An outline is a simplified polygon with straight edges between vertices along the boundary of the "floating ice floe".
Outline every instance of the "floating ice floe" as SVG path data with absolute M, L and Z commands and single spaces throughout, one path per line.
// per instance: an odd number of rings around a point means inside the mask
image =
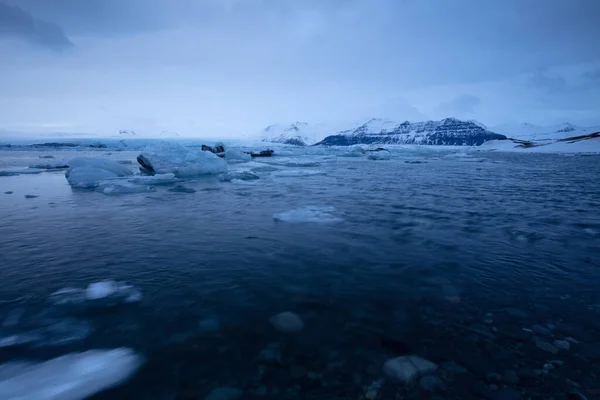
M 259 179 L 259 176 L 256 175 L 248 171 L 232 171 L 225 174 L 219 175 L 219 179 L 226 182 L 235 180 L 250 181 Z
M 109 281 L 102 281 L 90 284 L 86 289 L 65 288 L 53 293 L 50 297 L 50 301 L 55 305 L 69 308 L 104 307 L 109 307 L 121 304 L 140 302 L 142 298 L 141 292 L 133 286 L 121 282 Z
M 333 223 L 343 221 L 331 213 L 335 212 L 335 207 L 328 207 L 308 206 L 306 207 L 300 208 L 280 213 L 274 215 L 274 219 L 277 221 L 297 223 Z
M 308 176 L 325 175 L 326 173 L 322 171 L 316 170 L 278 170 L 273 173 L 273 176 L 280 177 L 301 177 Z
M 13 176 L 25 174 L 38 174 L 45 171 L 43 169 L 35 168 L 23 168 L 19 169 L 15 169 L 1 170 L 0 173 L 0 177 L 3 176 Z
M 172 173 L 177 177 L 187 177 L 211 174 L 217 174 L 227 172 L 227 162 L 211 152 L 188 148 L 180 144 L 172 142 L 166 142 L 146 147 L 138 157 L 138 161 L 142 166 L 140 169 L 147 173 L 156 174 L 163 174 Z
M 128 180 L 131 182 L 141 184 L 155 185 L 159 185 L 170 184 L 177 182 L 178 180 L 173 173 L 167 173 L 163 174 L 158 174 L 150 176 L 141 175 L 137 175 Z
M 110 160 L 95 158 L 78 157 L 69 161 L 69 167 L 66 172 L 65 175 L 70 185 L 74 187 L 92 189 L 97 187 L 100 182 L 108 179 L 129 176 L 133 175 L 132 171 L 126 167 L 116 162 Z
M 68 163 L 67 163 L 63 161 L 49 161 L 47 162 L 35 164 L 30 165 L 29 168 L 43 169 L 47 170 L 60 169 L 64 169 L 69 167 Z
M 110 350 L 94 350 L 78 353 L 72 353 L 43 362 L 32 362 L 22 361 L 0 364 L 0 399 L 39 400 L 78 400 L 87 398 L 96 393 L 121 384 L 134 374 L 143 362 L 143 358 L 129 348 L 118 348 Z
M 374 152 L 370 152 L 368 156 L 366 157 L 370 160 L 387 160 L 391 159 L 391 153 L 388 151 L 376 151 Z
M 156 191 L 154 187 L 141 185 L 114 179 L 116 180 L 109 180 L 101 181 L 96 188 L 96 190 L 107 195 L 116 195 L 127 194 L 144 193 Z

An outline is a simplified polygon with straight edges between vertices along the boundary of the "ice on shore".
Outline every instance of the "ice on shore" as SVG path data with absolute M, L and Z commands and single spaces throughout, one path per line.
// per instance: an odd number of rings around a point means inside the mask
M 133 175 L 132 171 L 126 167 L 116 162 L 109 160 L 96 158 L 78 157 L 69 161 L 69 167 L 66 172 L 65 175 L 70 185 L 74 187 L 92 189 L 97 187 L 101 182 L 108 179 L 129 176 Z
M 143 362 L 142 357 L 129 348 L 118 348 L 110 350 L 94 350 L 78 353 L 72 353 L 42 362 L 12 361 L 0 365 L 0 399 L 63 400 L 78 400 L 87 398 L 96 393 L 121 384 L 134 374 Z
M 278 221 L 296 223 L 333 223 L 342 221 L 342 219 L 332 214 L 336 209 L 333 207 L 308 206 L 280 213 L 274 215 L 274 219 Z
M 172 173 L 178 178 L 223 173 L 227 171 L 227 162 L 211 152 L 189 148 L 177 143 L 171 142 L 165 142 L 158 144 L 146 147 L 138 157 L 139 162 L 151 167 L 152 172 L 159 174 L 165 174 Z

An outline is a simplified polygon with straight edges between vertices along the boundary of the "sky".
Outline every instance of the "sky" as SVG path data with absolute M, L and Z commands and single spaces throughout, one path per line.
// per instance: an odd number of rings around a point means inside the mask
M 375 117 L 414 121 L 450 117 L 477 120 L 489 126 L 525 122 L 546 126 L 568 121 L 581 126 L 600 125 L 600 0 L 153 0 L 0 0 L 0 135 L 15 131 L 24 134 L 47 132 L 78 132 L 108 135 L 125 129 L 153 135 L 165 130 L 185 136 L 236 137 L 250 136 L 269 124 L 303 121 L 343 125 Z

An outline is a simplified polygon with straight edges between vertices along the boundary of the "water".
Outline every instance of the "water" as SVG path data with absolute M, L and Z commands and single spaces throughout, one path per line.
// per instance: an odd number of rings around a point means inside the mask
M 432 398 L 436 395 L 417 384 L 407 387 L 384 379 L 381 367 L 388 358 L 415 353 L 436 363 L 445 388 L 440 393 L 447 399 L 478 398 L 509 385 L 525 395 L 547 398 L 578 390 L 593 395 L 600 387 L 593 377 L 600 372 L 600 297 L 598 293 L 600 254 L 600 164 L 597 156 L 490 153 L 404 148 L 397 148 L 389 160 L 340 157 L 342 150 L 296 149 L 288 156 L 230 165 L 230 170 L 254 172 L 260 180 L 223 182 L 213 177 L 180 182 L 195 193 L 170 192 L 171 186 L 158 186 L 150 193 L 115 196 L 69 188 L 62 172 L 0 177 L 0 319 L 18 321 L 0 328 L 0 335 L 38 335 L 23 345 L 0 347 L 0 362 L 22 358 L 46 359 L 77 351 L 131 347 L 146 358 L 143 368 L 123 386 L 96 395 L 93 399 L 202 399 L 213 389 L 225 386 L 243 389 L 245 398 L 297 399 L 361 398 L 375 386 L 377 400 L 405 394 L 413 398 Z M 47 300 L 54 291 L 68 287 L 84 289 L 88 284 L 109 279 L 127 282 L 143 293 L 142 302 L 101 307 L 60 308 Z M 68 160 L 74 152 L 45 150 L 0 152 L 0 169 L 26 166 L 46 155 Z M 272 316 L 285 310 L 299 314 L 305 328 L 298 334 L 281 334 L 268 323 Z M 578 340 L 566 351 L 550 354 L 535 344 L 570 337 Z M 135 163 L 136 152 L 104 150 L 90 154 Z M 503 378 L 506 371 L 516 371 L 520 379 L 516 385 Z M 306 207 L 312 207 L 311 222 L 301 223 Z M 299 209 L 291 220 L 273 216 Z M 552 359 L 565 362 L 561 365 L 544 368 Z M 458 373 L 453 362 L 467 371 Z

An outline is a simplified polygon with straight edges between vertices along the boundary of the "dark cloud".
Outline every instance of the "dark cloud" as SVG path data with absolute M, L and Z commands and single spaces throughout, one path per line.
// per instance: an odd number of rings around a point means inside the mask
M 478 97 L 471 95 L 464 94 L 454 98 L 450 101 L 441 103 L 439 107 L 439 110 L 452 116 L 457 115 L 474 114 L 476 107 L 480 105 L 482 101 Z
M 55 50 L 63 50 L 73 46 L 72 42 L 69 40 L 60 27 L 52 23 L 36 19 L 28 12 L 16 6 L 11 6 L 0 2 L 0 39 L 11 39 L 13 38 L 26 40 L 32 43 L 46 47 Z
M 564 92 L 568 90 L 567 80 L 563 76 L 555 75 L 551 75 L 547 73 L 542 71 L 538 71 L 530 78 L 529 83 L 533 88 L 542 90 L 547 93 L 559 93 Z

